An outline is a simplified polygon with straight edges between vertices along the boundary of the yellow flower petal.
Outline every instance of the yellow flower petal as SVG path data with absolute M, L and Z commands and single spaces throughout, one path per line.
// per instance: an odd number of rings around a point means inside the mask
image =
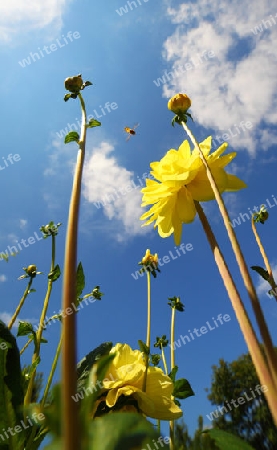
M 167 237 L 174 233 L 174 239 L 176 243 L 180 242 L 183 223 L 190 223 L 194 220 L 196 213 L 194 205 L 194 201 L 208 201 L 214 199 L 214 194 L 207 177 L 206 170 L 202 161 L 196 148 L 191 152 L 188 141 L 184 141 L 180 146 L 178 150 L 170 149 L 160 161 L 150 164 L 153 170 L 152 174 L 157 180 L 146 180 L 146 187 L 141 190 L 143 194 L 143 201 L 142 206 L 153 205 L 150 209 L 141 216 L 141 220 L 148 219 L 144 226 L 155 222 L 154 228 L 158 227 L 158 232 L 161 237 Z M 199 144 L 209 166 L 219 190 L 222 194 L 225 191 L 235 191 L 246 187 L 245 183 L 237 177 L 227 174 L 224 169 L 233 159 L 237 154 L 234 152 L 222 156 L 228 145 L 227 143 L 223 143 L 218 149 L 210 154 L 212 141 L 210 136 Z
M 240 179 L 234 175 L 228 174 L 227 175 L 227 189 L 226 187 L 225 191 L 236 191 L 247 187 L 247 185 Z
M 146 416 L 162 420 L 171 420 L 176 419 L 182 416 L 182 412 L 180 408 L 176 406 L 171 397 L 173 390 L 173 385 L 172 381 L 161 369 L 154 367 L 149 367 L 147 373 L 146 393 L 142 391 L 145 370 L 146 370 L 143 353 L 137 350 L 133 350 L 126 344 L 117 344 L 109 353 L 116 353 L 115 357 L 108 368 L 108 373 L 103 382 L 103 393 L 100 401 L 105 400 L 107 406 L 111 408 L 115 406 L 121 396 L 130 397 L 137 400 L 139 408 Z M 112 373 L 116 373 L 118 378 L 110 381 L 107 376 Z

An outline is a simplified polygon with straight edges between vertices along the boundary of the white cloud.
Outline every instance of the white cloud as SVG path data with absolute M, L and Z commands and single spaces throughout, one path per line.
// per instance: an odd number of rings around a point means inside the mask
M 28 221 L 24 219 L 20 219 L 20 228 L 23 229 L 26 227 Z
M 4 282 L 8 279 L 7 278 L 4 274 L 0 274 L 0 282 Z
M 120 166 L 116 158 L 110 155 L 114 149 L 112 145 L 106 142 L 102 142 L 87 159 L 84 170 L 84 196 L 88 202 L 93 204 L 95 213 L 104 214 L 109 220 L 113 220 L 113 227 L 117 239 L 122 240 L 127 235 L 133 236 L 144 234 L 148 232 L 145 228 L 141 228 L 142 222 L 138 219 L 142 214 L 141 202 L 142 198 L 140 191 L 141 186 L 134 179 L 134 173 Z M 122 227 L 125 234 L 124 237 L 122 233 Z
M 7 1 L 1 1 L 0 6 L 0 42 L 2 41 L 6 42 L 10 41 L 20 34 L 21 36 L 28 31 L 44 28 L 50 25 L 53 27 L 56 33 L 62 28 L 62 15 L 69 0 L 46 0 L 42 1 L 34 0 L 9 0 Z
M 252 128 L 242 132 L 230 142 L 230 146 L 247 148 L 253 156 L 259 147 L 258 128 L 263 120 L 263 129 L 269 127 L 277 122 L 277 79 L 275 75 L 277 71 L 276 46 L 277 32 L 277 22 L 271 26 L 255 35 L 251 30 L 261 24 L 273 14 L 272 3 L 268 0 L 262 2 L 258 0 L 242 2 L 238 0 L 231 2 L 227 0 L 200 0 L 196 3 L 188 2 L 175 8 L 169 6 L 167 12 L 172 21 L 176 26 L 176 30 L 164 43 L 163 57 L 174 70 L 188 61 L 191 57 L 198 61 L 198 66 L 177 75 L 168 84 L 163 86 L 163 95 L 168 98 L 179 92 L 187 93 L 192 99 L 192 114 L 202 126 L 214 129 L 216 135 L 219 130 L 227 132 L 229 128 L 242 121 L 251 122 Z M 214 51 L 215 58 L 200 58 L 204 51 Z M 266 141 L 262 135 L 262 148 L 266 150 L 271 143 Z M 175 3 L 168 0 L 169 5 Z
M 9 324 L 13 316 L 12 314 L 5 312 L 1 313 L 0 314 L 0 320 L 1 320 L 7 325 Z M 38 319 L 23 319 L 17 318 L 13 326 L 13 327 L 18 328 L 19 324 L 19 321 L 22 321 L 34 324 L 38 322 Z

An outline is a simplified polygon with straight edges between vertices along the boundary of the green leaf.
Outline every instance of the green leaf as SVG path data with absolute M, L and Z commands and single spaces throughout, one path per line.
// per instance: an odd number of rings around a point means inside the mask
M 185 379 L 178 379 L 180 380 L 176 380 L 174 384 L 174 389 L 172 394 L 173 396 L 178 398 L 179 399 L 184 399 L 188 397 L 193 396 L 195 395 L 191 387 L 189 382 Z
M 173 382 L 174 383 L 175 383 L 176 375 L 176 374 L 178 370 L 178 366 L 175 366 L 169 374 L 168 376 L 170 377 Z
M 101 122 L 100 122 L 97 120 L 93 118 L 92 118 L 86 126 L 88 128 L 92 128 L 97 126 L 101 126 Z
M 83 269 L 82 264 L 80 261 L 77 268 L 76 281 L 76 290 L 77 298 L 79 298 L 82 293 L 85 286 L 85 277 Z
M 9 430 L 9 426 L 12 430 L 17 425 L 23 420 L 23 415 L 21 409 L 24 399 L 20 361 L 20 356 L 15 337 L 11 333 L 6 325 L 0 320 L 0 429 Z M 19 433 L 14 433 L 9 436 L 9 441 L 5 446 L 1 441 L 1 450 L 22 448 L 22 443 L 24 439 L 24 432 Z
M 36 369 L 41 360 L 40 356 L 37 357 L 37 358 L 32 364 L 29 369 L 29 373 L 28 374 L 30 378 L 32 374 Z
M 22 321 L 19 321 L 19 323 L 17 335 L 18 337 L 21 336 L 29 335 L 30 333 L 34 334 L 35 332 L 33 328 L 33 325 L 30 323 Z
M 6 260 L 4 261 L 8 262 L 9 258 L 5 253 L 0 253 L 0 258 Z
M 96 362 L 103 356 L 107 355 L 110 351 L 113 346 L 112 342 L 105 342 L 86 355 L 77 365 L 77 392 L 79 392 L 85 385 L 91 369 Z
M 141 352 L 142 352 L 146 355 L 149 356 L 150 354 L 150 349 L 142 340 L 138 340 L 138 342 Z
M 137 448 L 139 449 L 154 448 L 153 442 L 156 442 L 157 447 L 167 450 L 170 448 L 162 441 L 162 447 L 159 443 L 159 434 L 147 420 L 138 414 L 130 413 L 112 413 L 114 414 L 107 415 L 91 422 L 90 427 L 90 432 L 89 449 L 106 450 L 129 450 Z
M 78 133 L 76 131 L 72 131 L 66 135 L 64 141 L 65 144 L 72 142 L 76 142 L 79 143 L 79 138 L 80 138 Z
M 232 434 L 222 430 L 216 429 L 210 429 L 208 430 L 204 430 L 202 434 L 207 433 L 211 438 L 215 440 L 216 444 L 219 448 L 221 450 L 254 450 L 252 446 L 251 446 L 245 441 Z
M 88 450 L 118 450 L 153 449 L 155 448 L 165 450 L 169 450 L 169 446 L 166 444 L 168 438 L 163 438 L 154 428 L 151 423 L 139 414 L 131 413 L 113 413 L 89 422 L 89 430 L 88 440 L 82 435 L 83 440 L 82 447 Z M 56 439 L 46 447 L 45 450 L 63 450 L 63 443 L 61 439 Z
M 71 98 L 71 94 L 66 94 L 64 97 L 64 101 L 66 102 L 67 101 Z
M 84 86 L 88 86 L 93 85 L 93 83 L 89 81 L 85 81 L 84 84 Z
M 251 266 L 251 269 L 255 271 L 264 279 L 269 282 L 270 278 L 268 272 L 264 269 L 262 267 L 256 266 Z
M 48 278 L 50 280 L 53 282 L 54 282 L 60 277 L 61 273 L 59 265 L 56 265 L 53 271 L 49 273 Z

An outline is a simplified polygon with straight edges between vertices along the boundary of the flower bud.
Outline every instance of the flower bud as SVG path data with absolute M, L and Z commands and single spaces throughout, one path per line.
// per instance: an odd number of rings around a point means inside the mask
M 33 278 L 36 276 L 37 269 L 36 265 L 30 265 L 28 266 L 26 271 L 29 276 Z
M 75 76 L 67 78 L 66 77 L 65 84 L 65 89 L 73 93 L 78 93 L 80 90 L 83 84 L 83 79 L 82 81 L 81 75 L 77 75 L 79 76 Z
M 180 116 L 186 113 L 187 111 L 191 106 L 191 101 L 189 97 L 185 94 L 177 94 L 169 100 L 168 105 L 168 109 L 173 112 L 177 115 Z

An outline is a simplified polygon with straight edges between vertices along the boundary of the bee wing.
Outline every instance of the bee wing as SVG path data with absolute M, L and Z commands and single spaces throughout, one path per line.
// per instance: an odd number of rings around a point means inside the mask
M 137 123 L 136 123 L 133 128 L 134 129 L 135 129 L 141 124 Z
M 126 139 L 126 142 L 128 142 L 131 137 L 131 134 L 129 134 Z

